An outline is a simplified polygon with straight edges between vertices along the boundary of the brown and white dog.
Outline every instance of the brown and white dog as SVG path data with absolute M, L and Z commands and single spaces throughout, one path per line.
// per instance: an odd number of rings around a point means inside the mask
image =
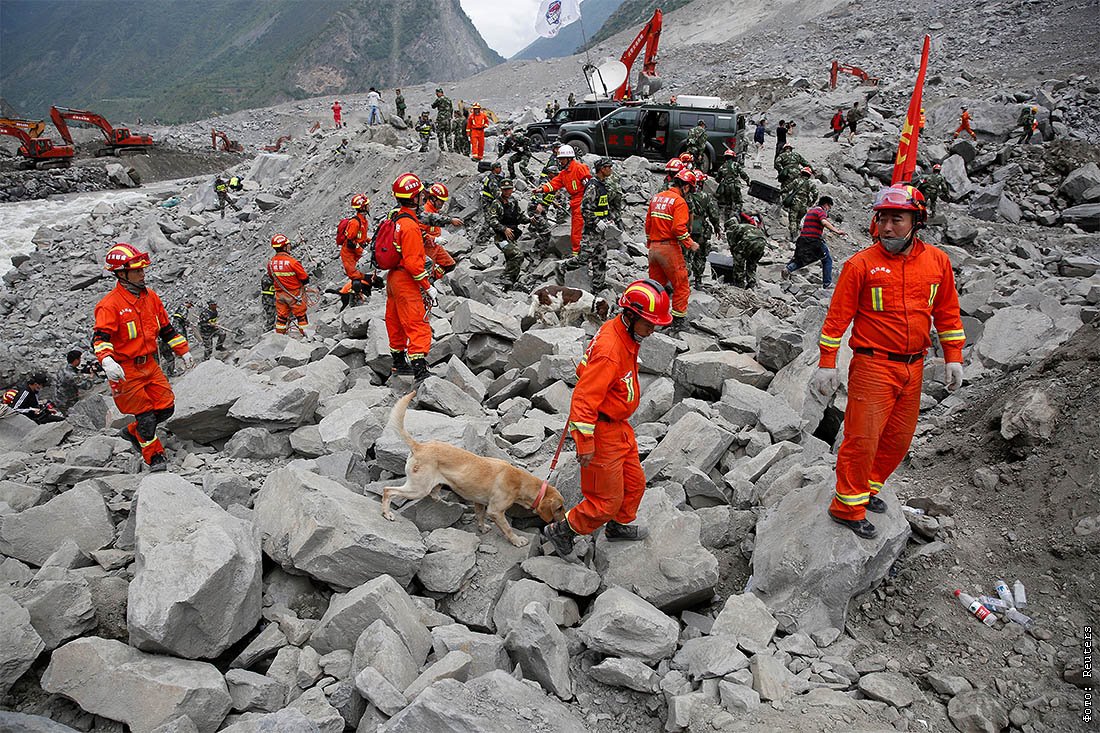
M 390 509 L 392 497 L 398 496 L 414 500 L 430 495 L 439 500 L 439 488 L 445 484 L 458 495 L 474 504 L 479 529 L 482 533 L 489 529 L 485 522 L 485 514 L 493 520 L 512 544 L 519 547 L 527 545 L 528 540 L 513 531 L 504 513 L 516 502 L 534 511 L 547 523 L 565 519 L 564 500 L 559 492 L 530 473 L 499 459 L 482 457 L 460 448 L 441 442 L 418 442 L 405 430 L 404 419 L 408 406 L 417 393 L 413 392 L 401 398 L 391 411 L 388 426 L 398 432 L 411 451 L 406 463 L 406 480 L 404 486 L 384 488 L 382 496 L 382 515 L 392 522 L 396 517 Z
M 564 326 L 575 325 L 582 325 L 587 317 L 596 325 L 602 324 L 609 316 L 611 308 L 606 299 L 597 297 L 591 293 L 580 289 L 557 285 L 547 285 L 532 292 L 531 299 L 531 306 L 528 317 L 549 326 L 560 325 Z

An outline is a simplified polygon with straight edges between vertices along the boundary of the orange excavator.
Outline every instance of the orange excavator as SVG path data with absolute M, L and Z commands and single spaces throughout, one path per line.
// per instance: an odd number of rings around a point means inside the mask
M 644 44 L 645 52 L 642 69 L 639 75 L 638 91 L 642 92 L 644 96 L 651 96 L 662 86 L 662 80 L 657 76 L 656 69 L 658 47 L 663 21 L 662 11 L 658 8 L 628 47 L 620 59 L 627 69 L 627 79 L 614 91 L 613 100 L 633 99 L 636 91 L 630 84 L 630 71 Z
M 229 139 L 225 132 L 212 128 L 211 131 L 211 141 L 213 149 L 218 150 L 220 145 L 221 152 L 240 153 L 244 152 L 244 147 L 237 141 Z
M 50 111 L 51 119 L 66 143 L 73 146 L 73 140 L 67 122 L 69 121 L 87 124 L 98 128 L 104 136 L 107 146 L 96 151 L 95 155 L 115 155 L 123 151 L 148 150 L 154 143 L 150 136 L 132 134 L 128 128 L 115 128 L 103 117 L 93 112 L 54 106 Z
M 263 150 L 267 152 L 278 152 L 281 148 L 283 144 L 292 140 L 292 136 L 288 134 L 279 137 L 275 142 L 275 143 L 263 146 Z
M 22 130 L 33 138 L 42 137 L 46 128 L 46 123 L 42 120 L 29 120 L 21 118 L 12 118 L 0 117 L 0 124 L 11 126 Z
M 877 86 L 880 80 L 878 77 L 872 77 L 866 72 L 860 68 L 855 66 L 841 64 L 835 60 L 832 63 L 830 73 L 830 88 L 835 89 L 837 85 L 838 75 L 840 73 L 850 74 L 857 77 L 863 85 Z
M 18 151 L 26 160 L 29 167 L 36 167 L 40 169 L 69 166 L 74 155 L 74 148 L 70 145 L 56 145 L 48 138 L 30 134 L 29 130 L 17 125 L 9 124 L 11 120 L 0 121 L 0 135 L 10 136 L 19 139 L 21 143 Z M 44 123 L 39 123 L 40 129 L 44 130 Z M 31 129 L 35 123 L 31 122 Z M 29 122 L 24 120 L 19 122 Z

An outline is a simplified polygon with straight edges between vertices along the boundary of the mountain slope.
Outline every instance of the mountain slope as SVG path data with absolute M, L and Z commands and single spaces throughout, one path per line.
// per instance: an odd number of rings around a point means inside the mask
M 659 7 L 665 15 L 688 4 L 692 0 L 624 0 L 616 10 L 610 15 L 597 32 L 589 37 L 588 49 L 625 29 L 633 29 L 635 33 L 651 18 L 655 9 Z
M 28 116 L 43 117 L 51 104 L 91 108 L 109 117 L 155 116 L 165 121 L 185 121 L 218 113 L 312 96 L 365 91 L 370 86 L 380 87 L 457 79 L 501 62 L 501 58 L 486 45 L 456 0 L 324 0 L 177 0 L 153 4 L 140 0 L 6 0 L 0 4 L 0 84 L 9 103 Z
M 580 50 L 584 44 L 584 35 L 581 28 L 590 36 L 600 29 L 607 19 L 623 4 L 625 0 L 584 0 L 581 5 L 582 20 L 571 24 L 562 29 L 554 38 L 539 38 L 514 55 L 510 60 L 545 58 L 554 58 L 572 55 Z

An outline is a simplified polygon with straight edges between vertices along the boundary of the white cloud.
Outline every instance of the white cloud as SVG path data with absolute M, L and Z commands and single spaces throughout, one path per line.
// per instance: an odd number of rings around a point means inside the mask
M 521 50 L 537 37 L 534 30 L 535 18 L 541 0 L 460 0 L 461 5 L 489 46 L 506 58 Z

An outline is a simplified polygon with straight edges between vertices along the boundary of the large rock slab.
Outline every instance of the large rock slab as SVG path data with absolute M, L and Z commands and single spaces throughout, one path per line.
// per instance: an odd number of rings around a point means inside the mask
M 66 540 L 71 540 L 87 555 L 108 545 L 114 540 L 114 527 L 103 497 L 91 483 L 80 483 L 43 504 L 16 514 L 0 515 L 0 553 L 40 567 Z
M 451 324 L 455 334 L 488 334 L 503 338 L 513 342 L 521 336 L 519 320 L 513 316 L 501 312 L 488 305 L 473 300 L 463 299 L 456 307 L 452 315 Z
M 380 502 L 353 492 L 334 481 L 300 469 L 280 469 L 269 474 L 263 487 L 254 500 L 256 523 L 261 533 L 265 553 L 289 571 L 303 573 L 340 587 L 353 588 L 382 575 L 390 575 L 402 585 L 408 585 L 426 551 L 419 532 L 411 522 L 400 517 L 393 522 L 382 519 Z
M 589 615 L 579 629 L 580 637 L 590 649 L 608 655 L 637 658 L 652 663 L 671 657 L 675 651 L 679 635 L 679 626 L 677 622 L 638 596 L 623 588 L 615 587 L 602 592 L 596 599 Z
M 41 716 L 5 711 L 0 711 L 0 730 L 4 733 L 80 733 L 75 729 Z
M 693 512 L 680 512 L 664 490 L 651 490 L 646 492 L 639 507 L 637 522 L 650 530 L 650 536 L 641 542 L 611 543 L 602 537 L 598 540 L 595 561 L 605 588 L 619 586 L 630 590 L 646 601 L 666 612 L 673 612 L 710 599 L 718 582 L 718 561 L 700 542 L 701 521 Z
M 573 698 L 573 685 L 569 669 L 570 655 L 565 637 L 551 619 L 545 608 L 536 601 L 525 607 L 507 635 L 505 641 L 507 647 L 523 670 L 524 676 L 537 682 L 548 692 L 556 695 L 564 701 Z
M 379 729 L 380 733 L 528 733 L 534 730 L 553 731 L 557 733 L 587 733 L 586 725 L 569 707 L 502 671 L 494 671 L 464 683 L 449 679 L 442 680 L 424 690 L 413 703 L 393 717 Z M 535 729 L 532 716 L 536 716 L 539 722 Z
M 700 389 L 712 392 L 720 391 L 724 382 L 729 378 L 765 390 L 774 376 L 750 355 L 734 351 L 705 351 L 686 354 L 677 357 L 673 365 L 672 376 L 675 381 L 689 391 L 694 391 Z
M 1053 337 L 1056 331 L 1054 320 L 1043 312 L 1023 306 L 1012 306 L 999 309 L 984 324 L 984 330 L 975 350 L 986 366 L 1010 370 L 1033 362 L 1045 356 L 1059 345 Z
M 192 484 L 174 474 L 151 474 L 141 482 L 135 506 L 135 574 L 128 591 L 127 622 L 131 646 L 147 651 L 169 653 L 186 658 L 215 658 L 252 630 L 259 621 L 262 602 L 262 561 L 260 543 L 251 523 L 232 516 Z
M 538 550 L 539 544 L 536 537 L 517 531 L 519 535 L 534 541 L 523 547 L 515 547 L 498 531 L 492 531 L 482 536 L 482 551 L 478 552 L 473 576 L 456 592 L 441 599 L 439 603 L 439 610 L 452 617 L 458 622 L 478 631 L 496 631 L 493 609 L 509 581 L 519 580 L 524 576 L 519 565 Z
M 887 513 L 872 515 L 879 534 L 874 540 L 863 539 L 829 519 L 826 509 L 834 493 L 833 483 L 827 482 L 792 490 L 758 522 L 753 558 L 753 592 L 760 596 L 776 618 L 782 630 L 809 633 L 829 629 L 844 629 L 848 603 L 853 596 L 871 589 L 883 579 L 904 548 L 910 533 L 909 525 L 900 510 L 898 498 L 888 486 L 880 494 L 888 506 Z
M 46 646 L 32 625 L 29 612 L 7 594 L 0 594 L 0 699 L 4 696 L 11 687 L 31 666 Z
M 472 631 L 460 624 L 448 624 L 432 628 L 431 634 L 435 656 L 441 658 L 451 651 L 462 651 L 470 655 L 472 659 L 469 675 L 473 678 L 497 669 L 508 671 L 512 668 L 509 657 L 504 647 L 504 641 L 500 636 L 493 634 L 485 634 Z
M 383 575 L 345 593 L 333 596 L 327 610 L 310 637 L 308 644 L 323 655 L 338 649 L 353 651 L 362 632 L 377 620 L 382 620 L 399 635 L 415 660 L 422 663 L 432 645 L 430 634 L 421 621 L 415 604 L 401 586 L 389 575 Z
M 712 625 L 710 633 L 714 635 L 727 635 L 751 642 L 755 648 L 763 649 L 769 644 L 777 629 L 778 623 L 761 599 L 752 593 L 747 593 L 730 596 Z
M 356 641 L 352 662 L 351 675 L 356 678 L 365 668 L 373 667 L 397 689 L 404 690 L 416 679 L 424 658 L 415 659 L 400 635 L 381 618 L 367 626 Z
M 303 379 L 304 386 L 297 383 L 280 383 L 246 394 L 235 401 L 229 409 L 228 416 L 246 424 L 255 425 L 273 430 L 296 427 L 310 421 L 315 413 L 320 397 L 320 390 Z
M 96 610 L 88 581 L 83 575 L 58 567 L 49 567 L 42 570 L 24 587 L 11 588 L 10 594 L 30 615 L 30 622 L 48 650 L 54 649 L 63 643 L 95 628 L 97 623 Z
M 85 711 L 127 724 L 134 733 L 147 733 L 181 715 L 188 715 L 201 733 L 214 733 L 231 707 L 231 699 L 223 677 L 212 664 L 144 653 L 115 640 L 87 637 L 70 642 L 55 651 L 41 681 L 43 690 L 71 699 Z
M 667 467 L 692 466 L 706 473 L 715 466 L 732 444 L 735 436 L 729 431 L 719 426 L 699 413 L 689 412 L 674 423 L 645 461 L 643 466 L 648 477 L 654 477 Z
M 198 363 L 194 368 L 188 371 L 172 385 L 175 398 L 175 411 L 166 424 L 167 429 L 180 437 L 202 443 L 207 443 L 230 436 L 241 427 L 241 423 L 228 415 L 229 408 L 240 398 L 260 389 L 248 372 L 215 359 L 210 359 Z
M 1100 167 L 1094 162 L 1089 162 L 1071 172 L 1063 181 L 1058 191 L 1072 202 L 1076 204 L 1083 203 L 1087 200 L 1085 196 L 1086 192 L 1100 185 Z

